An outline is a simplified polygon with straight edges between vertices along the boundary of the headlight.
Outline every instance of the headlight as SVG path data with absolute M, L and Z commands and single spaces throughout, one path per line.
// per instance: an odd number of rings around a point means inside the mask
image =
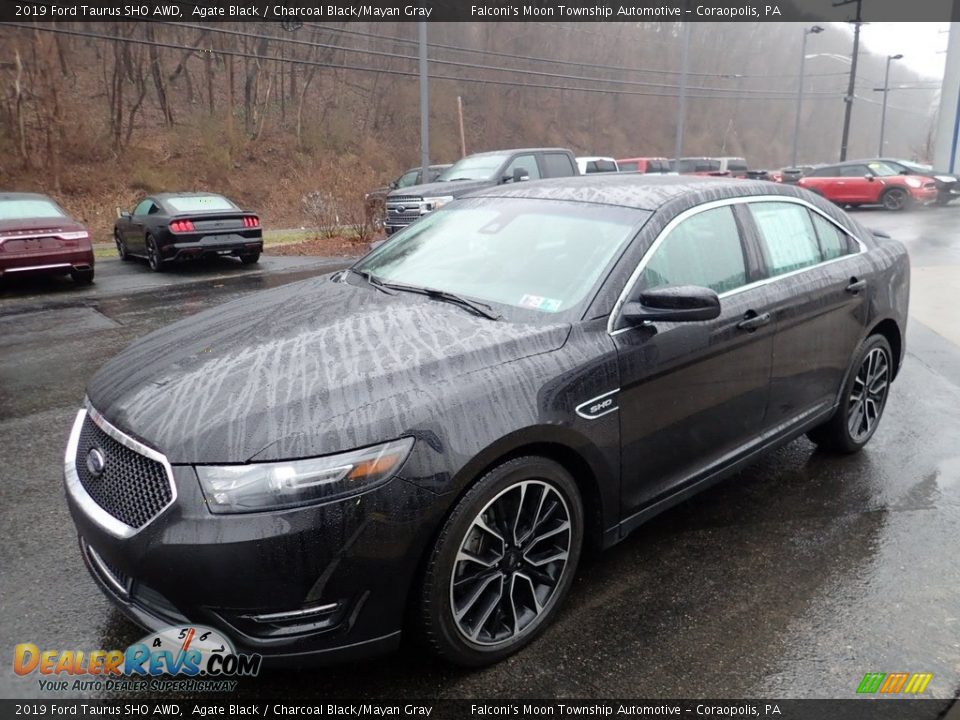
M 933 176 L 935 180 L 945 183 L 951 183 L 955 182 L 957 178 L 949 176 L 942 175 Z
M 251 512 L 287 508 L 330 501 L 371 489 L 389 480 L 402 465 L 409 454 L 414 442 L 412 438 L 404 438 L 383 444 L 324 457 L 280 462 L 225 466 L 195 466 L 210 511 L 217 514 Z
M 440 196 L 438 197 L 428 197 L 423 199 L 421 205 L 421 212 L 422 214 L 431 212 L 438 209 L 448 203 L 455 199 L 453 196 Z
M 922 187 L 923 183 L 916 178 L 912 177 L 907 177 L 905 180 L 906 184 L 914 188 L 918 188 Z

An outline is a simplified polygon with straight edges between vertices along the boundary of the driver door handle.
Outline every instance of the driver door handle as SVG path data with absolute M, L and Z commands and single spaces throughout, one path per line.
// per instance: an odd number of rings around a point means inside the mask
M 846 287 L 846 292 L 850 293 L 855 295 L 864 290 L 867 286 L 866 280 L 858 280 L 855 278 L 851 278 L 851 282 Z
M 745 315 L 743 320 L 737 324 L 737 328 L 751 332 L 770 323 L 772 318 L 769 312 L 758 314 L 754 311 L 750 310 Z

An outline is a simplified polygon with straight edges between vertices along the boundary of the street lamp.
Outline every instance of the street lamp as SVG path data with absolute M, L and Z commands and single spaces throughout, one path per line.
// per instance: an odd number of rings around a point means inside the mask
M 805 67 L 807 39 L 809 34 L 819 34 L 825 29 L 817 24 L 809 28 L 804 28 L 803 33 L 801 56 L 800 72 L 798 86 L 797 102 L 791 161 L 791 165 L 796 167 L 798 159 L 798 139 L 800 126 L 803 94 L 804 75 Z
M 896 54 L 887 56 L 884 85 L 882 89 L 883 95 L 881 121 L 878 153 L 878 157 L 883 157 L 884 153 L 885 120 L 887 107 L 887 101 L 889 90 L 889 85 L 890 65 L 892 61 L 903 59 L 903 54 Z

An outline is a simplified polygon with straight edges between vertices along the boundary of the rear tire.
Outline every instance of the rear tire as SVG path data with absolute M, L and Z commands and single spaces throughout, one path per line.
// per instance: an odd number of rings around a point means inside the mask
M 862 344 L 854 356 L 837 410 L 828 421 L 807 432 L 808 438 L 824 450 L 844 454 L 854 453 L 862 449 L 873 435 L 882 417 L 888 395 L 894 367 L 890 345 L 882 335 L 871 335 Z
M 148 264 L 151 270 L 155 272 L 162 272 L 164 269 L 164 262 L 160 256 L 159 249 L 153 236 L 147 234 L 145 241 Z
M 494 663 L 520 650 L 542 632 L 555 617 L 571 585 L 579 558 L 583 539 L 584 515 L 579 490 L 571 474 L 556 461 L 537 456 L 526 456 L 507 461 L 484 475 L 458 502 L 445 522 L 426 562 L 419 590 L 418 623 L 421 637 L 432 652 L 457 665 L 476 667 Z
M 895 211 L 901 211 L 907 208 L 911 202 L 907 191 L 901 188 L 889 188 L 883 192 L 880 198 L 881 203 L 886 210 Z
M 258 262 L 260 258 L 260 252 L 253 253 L 249 253 L 240 255 L 239 257 L 242 264 L 247 265 L 254 264 Z
M 70 275 L 73 282 L 79 285 L 88 285 L 93 283 L 94 279 L 94 269 L 91 268 L 86 270 L 80 269 L 73 269 L 70 271 Z

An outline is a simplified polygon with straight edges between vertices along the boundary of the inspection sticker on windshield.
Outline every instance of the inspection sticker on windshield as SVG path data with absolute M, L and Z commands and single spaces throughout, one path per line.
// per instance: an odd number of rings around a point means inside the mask
M 540 296 L 525 294 L 520 301 L 520 306 L 540 310 L 546 312 L 555 312 L 559 310 L 562 303 L 562 300 L 547 298 Z

